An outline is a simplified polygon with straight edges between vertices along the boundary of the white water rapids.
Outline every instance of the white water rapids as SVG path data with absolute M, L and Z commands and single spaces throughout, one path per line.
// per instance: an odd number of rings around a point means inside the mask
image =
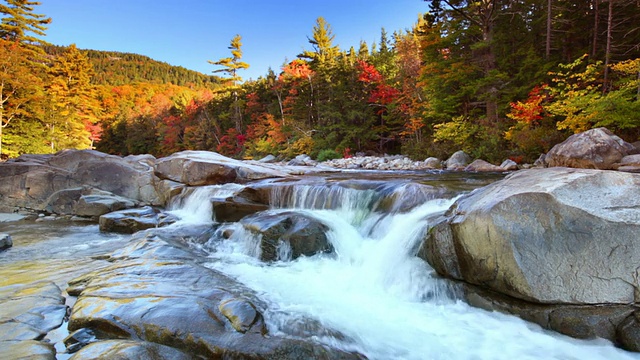
M 254 290 L 269 305 L 264 314 L 270 333 L 288 336 L 294 326 L 302 326 L 299 336 L 307 328 L 317 341 L 350 351 L 356 351 L 373 359 L 637 359 L 639 355 L 621 350 L 604 340 L 576 340 L 541 328 L 516 317 L 474 308 L 456 299 L 454 288 L 447 281 L 436 278 L 428 264 L 415 256 L 419 242 L 428 227 L 428 219 L 446 210 L 454 200 L 431 200 L 407 213 L 384 214 L 363 208 L 364 203 L 370 207 L 372 199 L 370 190 L 340 190 L 340 204 L 330 206 L 318 206 L 318 201 L 300 197 L 312 196 L 316 192 L 302 186 L 288 201 L 279 200 L 277 212 L 289 207 L 317 219 L 329 227 L 328 236 L 336 252 L 332 255 L 325 254 L 272 263 L 258 261 L 259 249 L 258 240 L 238 224 L 223 225 L 235 231 L 230 239 L 210 241 L 209 248 L 212 260 L 208 266 L 234 277 Z M 196 190 L 177 212 L 187 224 L 211 221 L 210 197 L 225 194 L 236 189 L 208 187 Z

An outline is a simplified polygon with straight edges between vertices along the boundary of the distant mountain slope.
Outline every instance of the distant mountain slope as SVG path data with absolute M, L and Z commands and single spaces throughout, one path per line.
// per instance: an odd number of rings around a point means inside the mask
M 83 50 L 92 63 L 95 71 L 95 75 L 92 82 L 97 85 L 121 85 L 142 82 L 161 84 L 169 83 L 181 86 L 212 87 L 219 83 L 218 77 L 204 74 L 178 66 L 174 66 L 153 59 L 143 55 L 110 51 L 89 50 Z M 64 51 L 65 47 L 52 45 L 45 47 L 45 51 L 52 56 Z

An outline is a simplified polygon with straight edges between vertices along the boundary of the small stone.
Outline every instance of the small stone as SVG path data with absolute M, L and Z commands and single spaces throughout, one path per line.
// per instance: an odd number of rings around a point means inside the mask
M 13 244 L 12 239 L 10 235 L 5 233 L 0 233 L 0 251 L 10 248 Z

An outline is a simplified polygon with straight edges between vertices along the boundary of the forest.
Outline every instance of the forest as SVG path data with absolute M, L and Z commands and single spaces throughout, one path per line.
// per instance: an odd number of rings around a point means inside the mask
M 603 125 L 631 143 L 640 140 L 640 3 L 636 0 L 425 0 L 425 13 L 416 19 L 407 19 L 408 28 L 390 33 L 382 28 L 378 42 L 342 49 L 336 43 L 331 25 L 322 16 L 311 26 L 306 49 L 293 60 L 255 80 L 243 81 L 241 72 L 251 65 L 242 61 L 242 35 L 237 35 L 229 42 L 229 57 L 211 60 L 212 75 L 206 75 L 137 55 L 55 46 L 43 41 L 50 18 L 37 12 L 38 1 L 2 0 L 0 6 L 0 155 L 4 159 L 26 153 L 53 153 L 66 148 L 93 149 L 120 155 L 148 153 L 161 157 L 180 150 L 208 150 L 238 158 L 259 158 L 270 153 L 284 159 L 304 153 L 321 160 L 363 154 L 403 154 L 419 160 L 431 156 L 444 158 L 460 148 L 476 158 L 497 162 L 509 157 L 517 162 L 531 162 L 571 134 Z

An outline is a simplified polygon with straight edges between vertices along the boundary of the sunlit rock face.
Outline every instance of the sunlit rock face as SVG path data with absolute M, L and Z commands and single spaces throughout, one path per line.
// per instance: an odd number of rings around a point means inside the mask
M 592 169 L 616 169 L 622 158 L 628 155 L 636 154 L 640 151 L 631 144 L 626 142 L 605 128 L 596 128 L 577 134 L 571 136 L 563 142 L 554 146 L 547 154 L 545 158 L 546 164 L 551 167 L 566 167 Z
M 633 311 L 631 307 L 605 314 L 596 308 L 602 304 L 627 305 L 639 301 L 638 282 L 640 258 L 640 175 L 611 171 L 559 168 L 519 171 L 500 181 L 475 191 L 456 202 L 445 218 L 430 231 L 421 254 L 441 274 L 533 304 L 593 306 L 591 314 L 599 313 L 600 318 L 618 323 Z M 546 325 L 559 331 L 577 336 L 569 318 L 555 310 L 555 324 L 551 314 L 544 315 Z M 615 338 L 615 326 L 608 333 Z M 573 318 L 587 318 L 584 313 Z
M 252 164 L 232 159 L 213 152 L 199 151 L 183 151 L 158 160 L 155 165 L 155 174 L 162 179 L 166 179 L 193 186 L 220 184 L 232 182 L 240 182 L 275 177 L 285 177 L 289 175 L 286 172 L 280 171 L 256 164 Z
M 57 192 L 75 188 L 94 189 L 108 192 L 114 195 L 136 202 L 158 205 L 163 203 L 155 188 L 155 184 L 158 180 L 153 173 L 153 168 L 146 162 L 142 162 L 135 158 L 125 159 L 91 150 L 66 150 L 53 155 L 24 155 L 0 164 L 0 211 L 13 211 L 17 209 L 27 209 L 39 211 L 46 210 L 48 198 Z
M 176 218 L 149 206 L 139 208 L 111 212 L 99 217 L 99 226 L 101 231 L 130 234 L 143 230 L 153 228 L 165 226 L 175 222 Z
M 25 285 L 17 284 L 0 287 L 0 306 L 2 310 L 0 316 L 0 348 L 2 348 L 2 357 L 9 359 L 30 358 L 37 359 L 54 359 L 56 352 L 53 345 L 40 341 L 48 332 L 60 326 L 63 322 L 67 313 L 67 308 L 61 295 L 61 289 L 52 282 L 41 282 Z

